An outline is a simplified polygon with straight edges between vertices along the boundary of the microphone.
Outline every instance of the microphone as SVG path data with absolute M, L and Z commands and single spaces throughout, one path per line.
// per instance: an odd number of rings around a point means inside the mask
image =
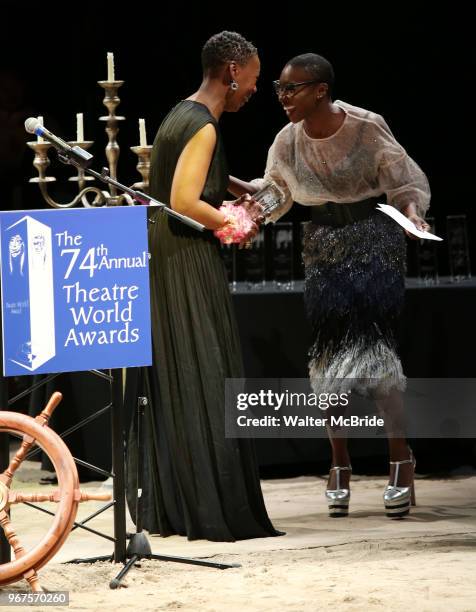
M 59 154 L 60 160 L 82 168 L 84 168 L 88 166 L 93 158 L 91 154 L 78 146 L 71 147 L 67 142 L 56 136 L 43 126 L 38 119 L 34 117 L 30 117 L 25 122 L 25 130 L 29 133 L 42 137 L 49 142 L 60 152 Z

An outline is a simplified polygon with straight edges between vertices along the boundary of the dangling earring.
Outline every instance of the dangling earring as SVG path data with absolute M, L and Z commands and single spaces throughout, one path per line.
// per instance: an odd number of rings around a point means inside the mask
M 232 80 L 230 84 L 230 89 L 234 91 L 238 90 L 239 86 L 237 82 L 234 80 Z

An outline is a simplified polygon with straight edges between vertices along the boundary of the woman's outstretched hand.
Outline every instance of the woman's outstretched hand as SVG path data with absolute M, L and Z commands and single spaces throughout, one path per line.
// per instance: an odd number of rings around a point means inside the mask
M 417 229 L 421 231 L 430 231 L 430 226 L 422 217 L 414 213 L 406 216 L 412 222 L 413 222 Z M 412 234 L 406 230 L 405 231 L 408 237 L 414 240 L 418 240 L 419 238 L 413 234 Z
M 250 248 L 252 240 L 259 232 L 260 226 L 264 221 L 263 206 L 249 194 L 244 194 L 232 203 L 236 206 L 242 206 L 248 213 L 253 222 L 251 229 L 239 244 L 239 248 Z
M 254 223 L 261 224 L 264 220 L 264 211 L 263 207 L 252 195 L 248 194 L 244 194 L 232 202 L 236 206 L 243 206 L 248 212 Z

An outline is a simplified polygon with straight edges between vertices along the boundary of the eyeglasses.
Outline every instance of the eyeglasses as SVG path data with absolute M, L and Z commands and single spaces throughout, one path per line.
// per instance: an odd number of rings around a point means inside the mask
M 295 95 L 297 87 L 312 85 L 310 84 L 315 84 L 321 82 L 316 79 L 314 80 L 295 83 L 291 82 L 292 83 L 281 84 L 279 80 L 273 81 L 273 86 L 275 91 L 278 96 L 284 94 L 291 96 Z

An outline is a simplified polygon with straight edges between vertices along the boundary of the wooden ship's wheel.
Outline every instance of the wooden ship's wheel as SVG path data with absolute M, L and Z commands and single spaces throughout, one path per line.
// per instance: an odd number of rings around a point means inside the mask
M 36 571 L 46 564 L 60 548 L 69 534 L 75 520 L 79 502 L 93 500 L 106 501 L 111 498 L 110 494 L 86 494 L 80 491 L 78 473 L 71 453 L 59 435 L 47 426 L 48 420 L 63 397 L 59 392 L 54 392 L 45 408 L 36 418 L 12 412 L 0 411 L 0 432 L 8 432 L 23 438 L 22 443 L 6 470 L 0 476 L 0 524 L 16 558 L 9 562 L 0 564 L 0 586 L 10 584 L 24 578 L 28 581 L 33 591 L 42 591 Z M 9 516 L 10 506 L 24 502 L 58 502 L 52 525 L 39 543 L 28 551 L 23 547 Z M 51 494 L 37 493 L 22 493 L 10 488 L 15 473 L 31 448 L 35 443 L 43 450 L 52 462 L 58 481 L 58 489 Z

